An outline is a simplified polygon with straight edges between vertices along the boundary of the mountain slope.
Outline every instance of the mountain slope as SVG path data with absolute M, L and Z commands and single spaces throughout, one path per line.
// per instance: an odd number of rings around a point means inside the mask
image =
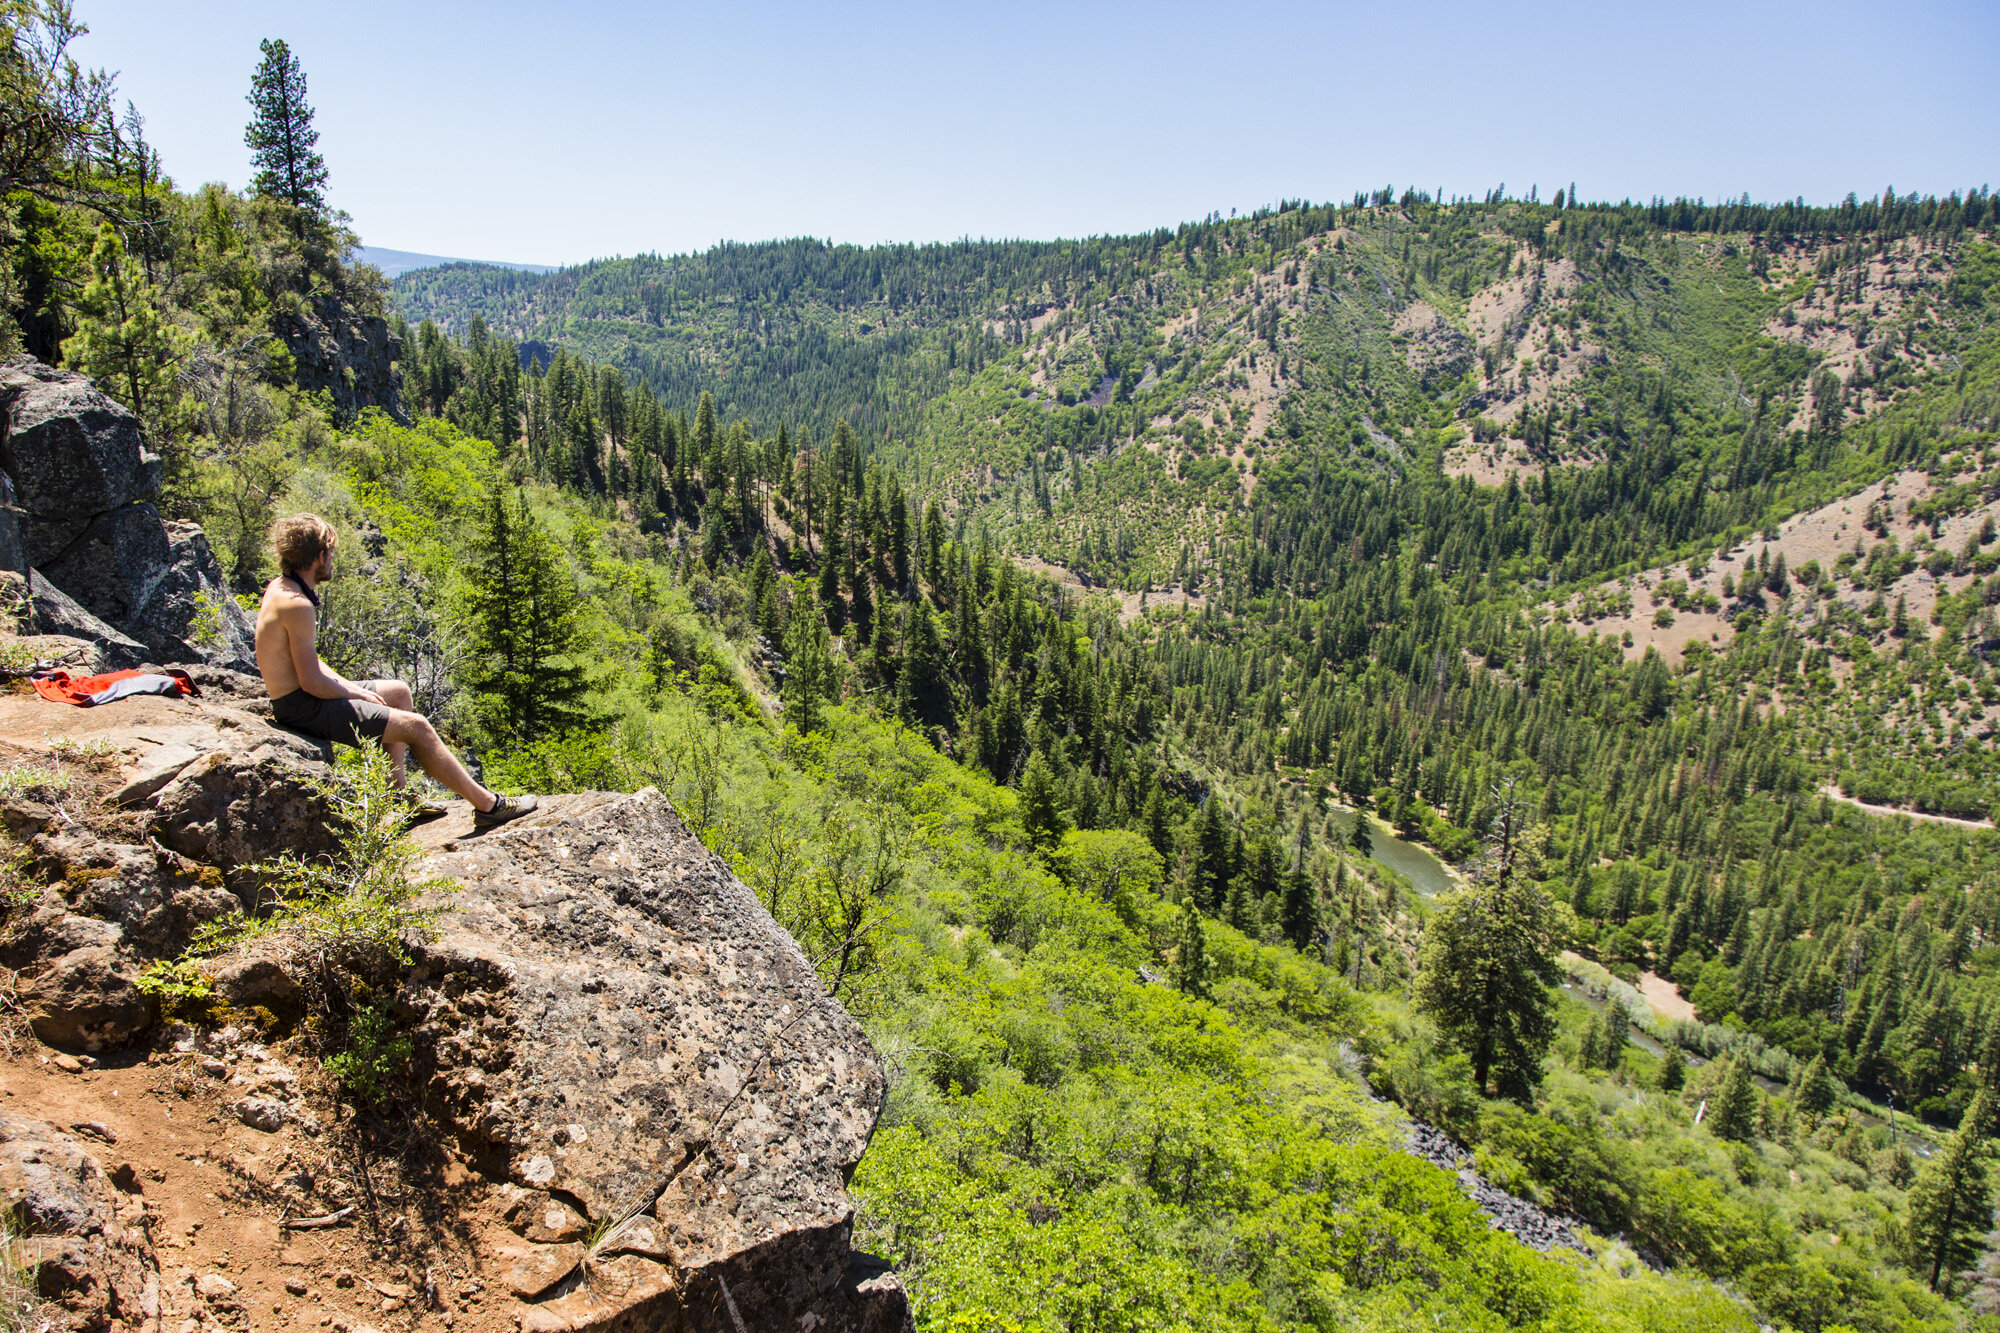
M 1609 466 L 1618 486 L 1681 487 L 1692 510 L 1657 534 L 1677 542 L 1757 519 L 1772 502 L 1832 465 L 1839 429 L 1955 382 L 1987 318 L 1982 306 L 1963 319 L 1951 300 L 1960 260 L 1987 219 L 1987 202 L 1871 204 L 1857 210 L 1733 210 L 1708 218 L 1663 206 L 1558 208 L 1515 201 L 1439 207 L 1414 196 L 1355 209 L 1298 207 L 1122 239 L 861 249 L 801 241 L 613 261 L 540 277 L 460 268 L 404 276 L 395 287 L 404 314 L 464 333 L 474 314 L 539 357 L 556 345 L 623 368 L 673 404 L 708 393 L 758 426 L 847 417 L 923 490 L 992 529 L 1007 549 L 1132 589 L 1173 582 L 1183 547 L 1238 534 L 1263 477 L 1331 461 L 1497 482 L 1521 469 Z M 1613 565 L 1639 556 L 1629 542 L 1602 554 Z

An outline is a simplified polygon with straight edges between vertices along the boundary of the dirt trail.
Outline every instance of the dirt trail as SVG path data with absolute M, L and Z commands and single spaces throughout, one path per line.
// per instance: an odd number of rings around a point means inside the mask
M 482 1253 L 489 1189 L 428 1144 L 396 1143 L 397 1134 L 356 1136 L 348 1123 L 307 1130 L 291 1122 L 269 1134 L 240 1122 L 231 1103 L 264 1081 L 316 1077 L 298 1053 L 259 1045 L 245 1030 L 246 1041 L 221 1046 L 221 1058 L 200 1051 L 108 1052 L 88 1067 L 66 1073 L 54 1053 L 16 1031 L 6 1035 L 12 1056 L 0 1061 L 0 1109 L 56 1123 L 102 1127 L 81 1141 L 126 1188 L 159 1255 L 162 1328 L 453 1330 L 457 1333 L 511 1333 L 518 1326 L 505 1275 Z M 357 1206 L 336 1225 L 307 1230 L 285 1229 L 286 1217 L 325 1214 L 331 1193 Z M 340 1112 L 329 1095 L 312 1098 L 328 1121 Z M 363 1137 L 374 1141 L 355 1156 Z
M 1913 810 L 1900 807 L 1872 804 L 1844 794 L 1832 785 L 1822 785 L 1819 790 L 1822 795 L 1883 818 L 1901 817 L 1923 822 L 1939 823 L 1965 828 L 1990 830 L 1996 827 L 1991 820 L 1973 820 Z

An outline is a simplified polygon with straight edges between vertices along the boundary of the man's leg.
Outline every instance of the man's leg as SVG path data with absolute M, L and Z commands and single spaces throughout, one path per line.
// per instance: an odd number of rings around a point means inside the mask
M 422 716 L 398 709 L 389 722 L 382 738 L 393 755 L 400 748 L 413 755 L 424 772 L 471 803 L 475 809 L 483 812 L 491 809 L 496 799 L 495 794 L 477 782 L 442 742 L 429 721 Z
M 408 686 L 399 680 L 386 679 L 361 682 L 363 687 L 376 693 L 388 707 L 404 712 L 412 712 L 414 708 L 413 695 Z M 400 789 L 406 785 L 406 760 L 409 747 L 407 743 L 390 740 L 385 736 L 385 747 L 391 759 L 395 785 Z

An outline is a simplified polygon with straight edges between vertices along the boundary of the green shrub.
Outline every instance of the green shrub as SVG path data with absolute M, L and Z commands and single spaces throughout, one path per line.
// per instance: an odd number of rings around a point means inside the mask
M 389 1078 L 412 1053 L 408 1037 L 391 1033 L 392 992 L 379 995 L 375 989 L 411 960 L 411 943 L 436 937 L 441 907 L 417 905 L 422 895 L 454 888 L 449 880 L 418 878 L 415 868 L 423 853 L 407 835 L 407 808 L 393 781 L 389 757 L 381 747 L 368 743 L 356 761 L 340 765 L 331 778 L 310 783 L 326 803 L 337 838 L 333 852 L 312 859 L 291 853 L 253 867 L 267 885 L 265 905 L 257 915 L 234 914 L 200 928 L 183 957 L 154 963 L 140 976 L 140 988 L 178 1006 L 199 1008 L 208 999 L 210 970 L 203 961 L 255 944 L 304 987 L 316 1014 L 311 1028 L 331 1050 L 323 1062 L 345 1090 L 364 1101 L 381 1101 Z
M 137 977 L 137 986 L 144 993 L 159 999 L 164 1007 L 173 1012 L 204 1008 L 212 995 L 211 975 L 199 958 L 182 957 L 175 959 L 159 959 L 148 964 Z
M 346 1025 L 345 1047 L 324 1059 L 324 1066 L 350 1098 L 375 1104 L 385 1100 L 391 1081 L 402 1072 L 413 1053 L 411 1038 L 396 1029 L 390 1005 L 384 1001 L 358 1007 Z
M 416 905 L 421 895 L 454 887 L 445 879 L 418 880 L 414 872 L 423 852 L 406 835 L 408 810 L 394 785 L 387 752 L 372 743 L 362 747 L 359 761 L 338 768 L 332 778 L 308 783 L 327 803 L 336 836 L 335 851 L 312 859 L 291 852 L 251 868 L 268 884 L 265 906 L 258 915 L 235 914 L 201 928 L 186 956 L 211 956 L 261 941 L 307 989 L 341 985 L 340 977 L 374 973 L 388 965 L 409 963 L 409 943 L 437 936 L 436 919 L 444 909 Z
M 1685 1167 L 1674 1167 L 1656 1172 L 1643 1190 L 1634 1214 L 1632 1232 L 1672 1262 L 1691 1265 L 1711 1276 L 1726 1276 L 1760 1264 L 1787 1262 L 1789 1249 L 1788 1236 L 1769 1206 L 1759 1203 L 1747 1207 L 1731 1199 L 1715 1182 Z

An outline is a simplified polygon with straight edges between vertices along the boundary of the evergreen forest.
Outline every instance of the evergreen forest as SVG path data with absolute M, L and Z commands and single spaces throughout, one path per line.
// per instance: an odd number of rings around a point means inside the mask
M 1774 203 L 1379 190 L 1089 239 L 852 247 L 808 238 L 604 260 L 541 275 L 461 263 L 384 279 L 358 262 L 295 56 L 273 40 L 251 88 L 251 187 L 176 182 L 109 80 L 70 61 L 77 20 L 59 0 L 0 6 L 0 283 L 9 349 L 80 370 L 137 413 L 164 461 L 170 516 L 200 521 L 248 606 L 272 574 L 268 524 L 301 509 L 332 519 L 361 573 L 327 584 L 321 651 L 348 675 L 396 675 L 493 785 L 513 793 L 658 787 L 791 933 L 885 1058 L 890 1100 L 854 1183 L 857 1242 L 897 1266 L 926 1333 L 1246 1329 L 1965 1330 L 2000 1326 L 2000 1270 L 1988 1250 L 2000 1082 L 2000 205 L 1987 189 Z M 1445 1137 L 1488 1182 L 1573 1223 L 1577 1244 L 1538 1250 L 1493 1227 L 1454 1173 L 1408 1153 L 1412 1120 Z M 383 330 L 384 365 L 321 365 L 325 333 Z

